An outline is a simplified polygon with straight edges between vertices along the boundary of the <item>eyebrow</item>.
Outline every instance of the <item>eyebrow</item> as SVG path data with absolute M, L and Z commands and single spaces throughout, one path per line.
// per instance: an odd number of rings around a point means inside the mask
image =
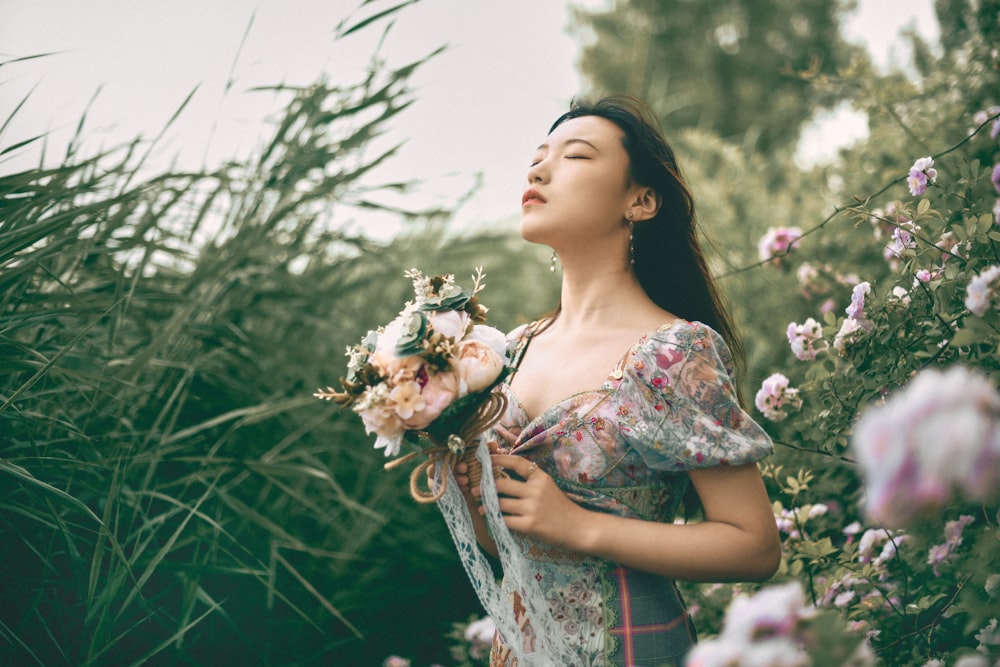
M 585 139 L 581 138 L 571 138 L 562 143 L 564 145 L 568 145 L 576 143 L 582 143 L 587 145 L 599 152 L 598 147 L 591 142 Z M 546 143 L 541 143 L 537 148 L 537 150 L 548 149 L 550 144 Z

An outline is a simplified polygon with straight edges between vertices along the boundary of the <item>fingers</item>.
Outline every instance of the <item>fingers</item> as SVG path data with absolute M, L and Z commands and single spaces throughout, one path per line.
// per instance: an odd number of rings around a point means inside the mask
M 505 454 L 493 454 L 491 458 L 494 464 L 502 468 L 516 473 L 520 478 L 526 482 L 538 469 L 537 463 L 520 456 Z

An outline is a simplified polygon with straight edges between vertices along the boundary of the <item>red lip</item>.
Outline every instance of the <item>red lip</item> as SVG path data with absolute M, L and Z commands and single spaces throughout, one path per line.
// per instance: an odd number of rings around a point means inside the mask
M 530 204 L 542 204 L 546 203 L 546 199 L 539 194 L 535 189 L 528 189 L 523 193 L 522 200 L 522 206 Z

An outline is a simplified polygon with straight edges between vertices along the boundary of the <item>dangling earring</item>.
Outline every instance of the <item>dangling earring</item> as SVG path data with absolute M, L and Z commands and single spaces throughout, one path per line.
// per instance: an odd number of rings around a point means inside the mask
M 629 233 L 629 245 L 628 252 L 629 262 L 632 267 L 635 263 L 634 250 L 634 230 L 633 215 L 631 211 L 627 214 Z
M 553 250 L 550 261 L 550 265 L 549 269 L 553 274 L 556 270 L 558 258 L 554 250 Z

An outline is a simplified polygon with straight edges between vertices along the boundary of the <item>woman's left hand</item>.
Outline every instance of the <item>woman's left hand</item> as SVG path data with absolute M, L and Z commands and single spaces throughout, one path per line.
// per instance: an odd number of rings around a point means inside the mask
M 571 500 L 556 484 L 552 477 L 538 468 L 536 464 L 521 456 L 494 453 L 491 458 L 495 465 L 517 474 L 523 481 L 510 477 L 497 477 L 495 481 L 499 499 L 499 506 L 507 526 L 511 529 L 552 545 L 576 551 L 588 511 Z

